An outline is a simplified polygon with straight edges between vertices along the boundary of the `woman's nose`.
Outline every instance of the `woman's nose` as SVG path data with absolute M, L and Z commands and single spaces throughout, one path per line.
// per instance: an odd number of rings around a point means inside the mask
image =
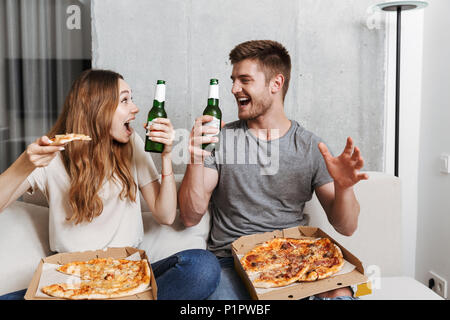
M 133 103 L 132 109 L 131 112 L 134 113 L 138 113 L 139 112 L 139 108 Z

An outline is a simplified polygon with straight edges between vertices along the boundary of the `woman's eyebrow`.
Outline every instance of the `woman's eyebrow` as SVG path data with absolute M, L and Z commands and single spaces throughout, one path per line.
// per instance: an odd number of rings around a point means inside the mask
M 124 90 L 120 92 L 120 96 L 121 95 L 124 93 L 130 93 L 130 91 L 126 90 Z

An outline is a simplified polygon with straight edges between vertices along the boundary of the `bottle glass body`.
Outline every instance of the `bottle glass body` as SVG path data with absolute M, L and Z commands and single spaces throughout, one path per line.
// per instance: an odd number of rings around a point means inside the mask
M 148 114 L 147 123 L 147 128 L 149 128 L 155 118 L 167 118 L 166 112 L 164 108 L 165 102 L 165 82 L 162 80 L 158 80 L 156 89 L 155 98 L 153 102 L 153 106 Z M 145 151 L 147 152 L 162 153 L 164 149 L 164 144 L 159 142 L 151 141 L 148 136 L 146 136 L 145 145 Z
M 214 136 L 219 137 L 219 135 L 221 128 L 222 113 L 219 107 L 218 80 L 214 79 L 210 79 L 210 86 L 208 102 L 207 106 L 204 110 L 203 115 L 209 115 L 215 118 L 211 121 L 202 125 L 205 126 L 210 126 L 219 129 L 219 133 L 215 134 L 204 134 L 204 136 Z M 220 139 L 218 142 L 202 144 L 202 149 L 212 152 L 214 150 L 218 150 L 220 146 Z

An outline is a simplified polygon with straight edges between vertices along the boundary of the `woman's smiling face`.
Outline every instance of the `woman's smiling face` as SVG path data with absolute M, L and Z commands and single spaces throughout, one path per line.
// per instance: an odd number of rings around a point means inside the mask
M 123 80 L 119 78 L 119 103 L 114 113 L 111 127 L 110 134 L 114 140 L 123 143 L 127 143 L 129 140 L 133 132 L 133 130 L 130 125 L 131 121 L 135 120 L 135 116 L 139 111 L 138 107 L 133 103 L 131 93 L 131 89 L 129 85 Z

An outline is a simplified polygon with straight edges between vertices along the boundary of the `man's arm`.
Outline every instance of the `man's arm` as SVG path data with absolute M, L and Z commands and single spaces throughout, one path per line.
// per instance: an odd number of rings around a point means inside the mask
M 180 211 L 180 217 L 185 226 L 189 227 L 198 224 L 207 210 L 211 195 L 218 182 L 218 173 L 215 169 L 204 167 L 204 158 L 210 155 L 210 153 L 202 149 L 201 145 L 206 143 L 217 142 L 219 138 L 211 136 L 203 136 L 204 133 L 210 133 L 214 134 L 218 132 L 218 129 L 201 125 L 212 120 L 212 116 L 205 116 L 196 119 L 195 123 L 190 135 L 189 148 L 191 159 L 191 163 L 187 165 L 186 171 L 178 193 L 178 200 Z
M 360 207 L 353 190 L 353 186 L 361 180 L 368 180 L 368 174 L 358 172 L 363 166 L 364 162 L 359 149 L 353 146 L 353 140 L 349 137 L 346 145 L 341 155 L 337 157 L 332 157 L 324 143 L 319 143 L 318 147 L 324 159 L 328 171 L 334 181 L 316 188 L 315 191 L 318 198 L 327 215 L 329 221 L 338 232 L 349 237 L 356 231 Z
M 204 167 L 203 164 L 189 164 L 180 187 L 178 194 L 178 198 L 180 210 L 180 217 L 185 226 L 189 227 L 198 224 L 207 210 L 211 195 L 218 182 L 218 172 L 214 169 Z
M 360 207 L 352 188 L 342 189 L 336 186 L 334 182 L 330 182 L 315 189 L 316 194 L 318 199 L 325 211 L 329 222 L 338 232 L 346 236 L 350 236 L 357 230 L 358 219 Z

